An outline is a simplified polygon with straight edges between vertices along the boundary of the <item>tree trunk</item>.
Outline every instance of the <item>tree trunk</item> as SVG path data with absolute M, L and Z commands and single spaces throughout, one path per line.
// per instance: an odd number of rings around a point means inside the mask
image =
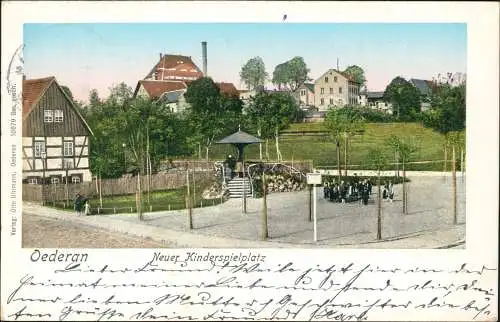
M 192 203 L 195 208 L 196 206 L 196 186 L 195 177 L 195 173 L 194 169 L 192 174 L 193 186 L 193 190 Z
M 406 176 L 405 163 L 406 161 L 404 157 L 403 156 L 402 162 L 403 180 L 403 194 L 402 198 L 403 202 L 403 214 L 406 214 Z
M 206 161 L 210 160 L 209 159 L 209 146 L 206 146 Z
M 347 176 L 347 170 L 348 172 L 347 166 L 348 168 L 347 162 L 348 146 L 348 140 L 347 136 L 345 136 L 345 140 L 344 159 L 344 163 L 345 167 L 344 172 L 344 176 L 348 177 Z
M 382 222 L 381 213 L 381 173 L 379 168 L 378 170 L 378 176 L 377 183 L 378 187 L 378 191 L 377 214 L 377 240 L 381 240 L 382 239 L 381 235 L 382 225 L 381 220 Z
M 452 199 L 453 205 L 453 209 L 454 223 L 456 226 L 457 222 L 457 205 L 456 176 L 456 161 L 455 150 L 455 146 L 453 146 L 452 149 L 452 159 L 453 157 L 452 164 L 452 176 L 453 194 Z
M 139 220 L 142 221 L 143 219 L 142 209 L 141 200 L 141 196 L 142 192 L 141 187 L 141 176 L 140 171 L 138 171 L 137 176 L 137 181 L 136 200 L 136 207 Z
M 267 160 L 271 159 L 269 157 L 268 142 L 268 139 L 266 138 L 265 142 L 265 146 L 266 160 Z
M 186 170 L 186 171 L 187 193 L 186 198 L 187 218 L 187 226 L 189 230 L 193 229 L 192 212 L 191 200 L 190 193 L 190 187 L 189 170 Z
M 461 158 L 460 167 L 462 180 L 463 180 L 464 174 L 464 152 L 462 147 L 461 152 Z
M 262 178 L 263 198 L 262 208 L 261 219 L 261 240 L 266 240 L 268 237 L 268 225 L 267 206 L 267 202 L 266 183 L 265 174 L 263 171 Z
M 281 153 L 279 147 L 279 133 L 277 129 L 275 131 L 275 143 L 276 147 L 277 161 L 280 162 L 282 161 L 282 158 Z
M 338 178 L 340 184 L 341 174 L 340 157 L 340 142 L 337 142 L 337 162 L 338 174 Z
M 259 155 L 261 162 L 263 158 L 262 147 L 262 143 L 259 143 Z M 258 137 L 261 138 L 261 130 L 259 127 L 258 132 Z
M 202 158 L 201 149 L 201 145 L 202 144 L 198 143 L 198 156 L 201 161 Z
M 309 215 L 308 219 L 310 223 L 312 220 L 312 215 L 313 217 L 312 210 L 312 185 L 308 184 L 308 213 Z
M 104 207 L 103 206 L 102 195 L 102 180 L 100 172 L 98 177 L 99 185 L 99 192 L 100 208 Z
M 395 176 L 396 178 L 399 177 L 399 166 L 398 153 L 396 150 L 394 155 L 395 165 Z
M 242 168 L 243 186 L 243 201 L 242 199 L 243 204 L 242 205 L 243 209 L 243 213 L 246 214 L 247 212 L 246 195 L 246 186 L 245 169 L 245 163 L 243 159 L 242 164 Z
M 447 166 L 447 148 L 445 145 L 444 150 L 444 162 L 443 171 L 445 176 L 446 176 Z

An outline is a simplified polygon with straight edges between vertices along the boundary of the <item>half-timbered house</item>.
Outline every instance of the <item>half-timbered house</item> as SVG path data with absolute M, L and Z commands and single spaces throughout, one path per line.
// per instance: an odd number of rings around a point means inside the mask
M 90 128 L 76 106 L 61 88 L 54 77 L 47 78 L 23 80 L 23 111 L 22 134 L 23 182 L 31 184 L 52 183 L 62 183 L 67 179 L 69 183 L 76 183 L 92 180 L 89 161 L 89 136 L 93 135 Z

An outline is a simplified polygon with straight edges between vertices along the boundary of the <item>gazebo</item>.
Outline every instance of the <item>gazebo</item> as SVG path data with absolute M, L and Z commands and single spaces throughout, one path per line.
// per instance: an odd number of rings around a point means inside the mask
M 243 131 L 241 131 L 241 127 L 239 127 L 238 131 L 224 138 L 217 142 L 217 144 L 230 144 L 234 146 L 238 149 L 238 157 L 237 162 L 241 163 L 242 167 L 243 181 L 245 184 L 245 177 L 244 154 L 244 149 L 247 145 L 252 144 L 259 143 L 263 142 L 258 138 L 253 136 Z M 243 212 L 246 213 L 246 203 L 245 186 L 243 192 Z

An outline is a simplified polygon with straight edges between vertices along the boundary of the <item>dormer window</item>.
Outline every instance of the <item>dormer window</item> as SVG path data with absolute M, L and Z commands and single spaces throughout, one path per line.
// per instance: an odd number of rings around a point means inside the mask
M 328 83 L 328 77 L 325 77 L 325 83 Z
M 334 76 L 334 82 L 337 82 L 337 76 Z

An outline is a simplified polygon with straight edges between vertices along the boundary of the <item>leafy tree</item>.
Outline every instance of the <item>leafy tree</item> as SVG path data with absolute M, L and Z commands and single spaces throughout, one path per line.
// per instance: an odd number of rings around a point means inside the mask
M 436 88 L 431 100 L 431 110 L 427 114 L 432 116 L 431 121 L 423 125 L 427 125 L 440 133 L 445 134 L 454 131 L 460 131 L 465 129 L 466 113 L 466 87 L 463 85 L 453 87 L 447 84 L 440 84 Z
M 345 171 L 344 175 L 347 176 L 348 154 L 348 150 L 349 142 L 350 138 L 357 134 L 365 129 L 366 125 L 365 120 L 357 110 L 351 109 L 347 109 L 343 108 L 338 111 L 343 115 L 344 126 L 343 124 L 344 133 L 343 131 L 344 143 L 344 157 Z
M 265 69 L 265 65 L 261 57 L 254 57 L 249 59 L 246 63 L 242 68 L 240 72 L 240 77 L 242 81 L 246 84 L 247 88 L 252 90 L 257 89 L 263 87 L 268 76 L 268 74 Z
M 96 89 L 92 89 L 90 92 L 89 97 L 89 106 L 87 107 L 91 108 L 100 106 L 102 103 L 97 90 Z
M 265 139 L 266 145 L 266 156 L 269 160 L 268 147 L 268 140 L 274 137 L 278 162 L 282 160 L 281 153 L 279 147 L 279 135 L 281 131 L 289 127 L 290 123 L 295 119 L 298 108 L 295 99 L 289 93 L 277 92 L 261 92 L 256 95 L 245 109 L 245 113 L 248 125 L 255 130 L 261 138 Z
M 366 80 L 364 72 L 364 70 L 360 67 L 356 65 L 349 65 L 344 71 L 344 73 L 350 76 L 357 82 L 360 84 L 362 88 L 366 88 Z
M 74 101 L 74 98 L 72 93 L 70 89 L 68 89 L 70 88 L 64 85 L 62 85 L 60 86 L 64 93 L 73 101 Z
M 309 70 L 307 66 L 302 57 L 296 56 L 290 60 L 280 64 L 276 66 L 274 71 L 272 80 L 275 85 L 281 90 L 282 87 L 286 88 L 291 91 L 295 91 L 307 81 L 311 78 L 308 77 Z
M 288 67 L 287 63 L 289 62 L 283 62 L 285 63 L 278 64 L 275 68 L 273 72 L 272 83 L 279 87 L 277 88 L 280 90 L 284 87 L 285 87 L 290 77 L 288 73 Z
M 242 106 L 242 101 L 238 98 L 221 95 L 220 91 L 217 85 L 213 82 L 211 78 L 204 77 L 190 83 L 184 96 L 189 105 L 187 117 L 193 131 L 193 135 L 205 148 L 207 161 L 208 160 L 209 150 L 215 139 L 229 134 L 236 129 L 239 124 Z
M 391 102 L 393 107 L 393 112 L 398 120 L 412 120 L 415 114 L 420 112 L 421 106 L 421 100 L 420 93 L 417 88 L 405 79 L 399 76 L 394 78 L 386 88 L 384 94 L 384 100 Z
M 108 97 L 108 101 L 112 101 L 117 103 L 120 104 L 125 107 L 126 103 L 130 102 L 130 99 L 131 101 L 133 95 L 133 91 L 131 87 L 127 85 L 123 82 L 109 88 L 110 93 Z
M 413 141 L 408 142 L 394 135 L 392 135 L 387 141 L 388 145 L 395 151 L 402 162 L 403 180 L 403 213 L 407 213 L 407 204 L 406 183 L 406 171 L 405 166 L 411 157 L 417 150 L 417 146 Z
M 380 147 L 376 147 L 371 149 L 368 153 L 367 159 L 371 166 L 375 167 L 377 171 L 377 184 L 378 188 L 377 205 L 377 240 L 382 240 L 382 233 L 381 235 L 382 227 L 381 200 L 382 198 L 381 189 L 381 171 L 387 163 L 387 159 L 386 154 Z
M 329 109 L 326 114 L 324 123 L 330 137 L 336 144 L 337 156 L 338 179 L 340 183 L 341 174 L 340 161 L 340 146 L 343 138 L 346 131 L 346 123 L 345 114 L 342 113 L 335 109 Z

